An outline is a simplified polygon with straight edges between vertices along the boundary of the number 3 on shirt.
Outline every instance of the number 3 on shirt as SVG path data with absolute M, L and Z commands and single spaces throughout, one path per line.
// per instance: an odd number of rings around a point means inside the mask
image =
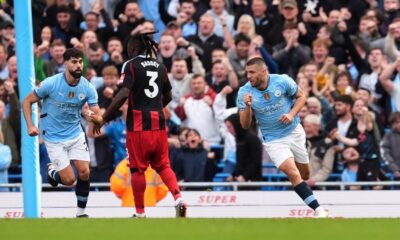
M 158 76 L 158 72 L 150 71 L 146 71 L 146 76 L 150 77 L 149 85 L 152 89 L 152 91 L 148 90 L 150 89 L 145 89 L 144 91 L 147 97 L 152 98 L 156 97 L 159 91 L 158 84 L 157 86 L 156 82 L 155 82 Z

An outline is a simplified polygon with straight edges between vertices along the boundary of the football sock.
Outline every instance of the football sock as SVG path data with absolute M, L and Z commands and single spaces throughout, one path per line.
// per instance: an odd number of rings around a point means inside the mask
M 58 172 L 57 173 L 56 169 L 52 168 L 54 169 L 50 169 L 49 172 L 49 176 L 54 180 L 59 183 L 63 183 L 61 181 L 61 179 Z
M 81 208 L 83 209 L 86 208 L 86 204 L 87 204 L 90 187 L 90 183 L 89 179 L 87 180 L 82 180 L 78 178 L 77 183 L 75 188 L 75 192 L 77 199 L 77 203 L 78 209 Z M 81 215 L 80 213 L 79 215 Z
M 144 173 L 143 173 L 136 171 L 132 173 L 131 178 L 131 184 L 133 192 L 135 205 L 137 215 L 138 214 L 143 214 L 144 212 L 144 195 L 146 188 L 146 181 Z
M 302 182 L 294 187 L 295 192 L 299 195 L 308 206 L 314 210 L 318 208 L 320 206 L 318 202 L 314 196 L 312 191 L 311 189 L 305 181 Z
M 176 200 L 181 197 L 180 189 L 179 188 L 175 174 L 170 167 L 166 167 L 168 168 L 165 168 L 159 172 L 158 173 L 160 176 L 162 180 L 172 194 L 175 200 Z
M 85 214 L 85 208 L 83 208 L 77 207 L 77 212 L 76 216 L 80 216 Z
M 175 206 L 176 206 L 181 203 L 184 202 L 182 197 L 180 197 L 176 199 L 175 202 Z

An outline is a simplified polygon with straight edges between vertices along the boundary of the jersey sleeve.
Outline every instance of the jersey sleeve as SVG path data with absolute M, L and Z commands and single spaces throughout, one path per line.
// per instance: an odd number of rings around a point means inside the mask
M 171 91 L 172 89 L 172 88 L 168 75 L 167 69 L 165 68 L 164 67 L 164 72 L 163 76 L 164 74 L 163 85 L 163 94 L 165 94 Z
M 95 88 L 92 84 L 88 84 L 88 91 L 87 100 L 88 104 L 90 107 L 98 105 L 98 96 L 97 92 Z
M 125 62 L 122 68 L 120 81 L 122 81 L 122 86 L 127 88 L 129 89 L 133 89 L 134 83 L 134 72 L 132 63 Z
M 45 79 L 45 80 L 41 82 L 41 84 L 34 89 L 34 91 L 35 95 L 39 97 L 41 99 L 45 98 L 47 96 L 52 92 L 53 84 L 54 81 L 53 81 L 49 79 Z
M 246 93 L 244 88 L 242 87 L 241 87 L 238 92 L 237 100 L 237 104 L 239 111 L 244 111 L 244 110 L 246 106 L 245 102 L 244 102 L 243 98 Z
M 285 92 L 288 97 L 294 97 L 296 94 L 298 90 L 298 86 L 297 85 L 293 79 L 287 75 L 283 74 L 285 75 L 282 75 L 282 82 L 284 89 Z

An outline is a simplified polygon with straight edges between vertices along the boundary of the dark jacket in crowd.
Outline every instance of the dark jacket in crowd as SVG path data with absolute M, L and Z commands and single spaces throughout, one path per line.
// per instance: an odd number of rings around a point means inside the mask
M 261 141 L 255 133 L 250 130 L 246 130 L 241 127 L 239 118 L 239 114 L 233 114 L 225 120 L 231 122 L 235 130 L 236 136 L 235 135 L 236 143 L 236 160 L 237 160 L 235 169 L 232 175 L 236 177 L 241 175 L 248 181 L 262 181 L 262 145 Z
M 20 136 L 21 132 L 20 123 L 20 104 L 16 93 L 10 95 L 10 101 L 9 99 L 10 109 L 10 115 L 6 118 L 1 120 L 1 129 L 3 133 L 4 139 L 4 145 L 10 146 L 12 158 L 11 167 L 15 167 L 21 163 L 19 148 L 16 140 L 16 136 Z
M 179 149 L 177 149 L 172 160 L 173 160 L 173 168 L 176 174 L 178 181 L 183 180 L 186 182 L 200 182 L 211 181 L 214 174 L 213 173 L 210 168 L 211 164 L 212 166 L 214 161 L 208 158 L 208 151 L 202 147 L 200 143 L 201 147 L 195 148 L 189 148 L 185 146 Z
M 203 64 L 204 69 L 208 72 L 210 71 L 212 67 L 211 58 L 211 54 L 213 50 L 218 48 L 221 49 L 223 48 L 223 38 L 217 36 L 217 35 L 213 34 L 204 42 L 202 41 L 198 35 L 192 35 L 188 36 L 187 40 L 191 43 L 195 45 L 196 51 L 196 52 L 199 56 L 199 57 Z
M 353 118 L 345 137 L 350 138 L 358 138 L 359 134 L 359 132 L 357 126 L 357 119 Z M 337 173 L 341 173 L 343 170 L 343 163 L 341 157 L 341 152 L 337 152 L 335 155 L 335 159 L 334 168 L 333 172 Z M 339 119 L 337 118 L 332 119 L 327 125 L 325 129 L 327 133 L 331 132 L 333 129 L 338 128 L 338 123 Z M 336 139 L 333 143 L 337 144 L 339 143 Z

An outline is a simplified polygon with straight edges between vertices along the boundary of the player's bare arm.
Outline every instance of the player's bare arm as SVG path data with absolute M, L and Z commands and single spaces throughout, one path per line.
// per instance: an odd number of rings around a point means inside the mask
M 279 121 L 285 124 L 290 124 L 293 120 L 294 116 L 296 116 L 296 115 L 305 104 L 307 99 L 305 95 L 301 89 L 299 87 L 298 90 L 295 97 L 296 97 L 296 101 L 295 101 L 294 105 L 289 113 L 282 115 L 279 119 Z
M 400 65 L 400 57 L 398 57 L 395 62 L 389 65 L 385 68 L 383 70 L 379 77 L 379 80 L 383 87 L 388 93 L 392 93 L 393 91 L 394 86 L 392 81 L 391 78 L 398 65 L 399 67 Z
M 32 120 L 32 111 L 31 107 L 32 105 L 40 100 L 34 93 L 33 90 L 24 100 L 22 104 L 22 107 L 25 119 L 27 125 L 28 133 L 31 136 L 37 136 L 39 133 L 39 129 L 35 126 L 33 125 Z
M 90 109 L 86 114 L 86 119 L 90 122 L 94 123 L 95 124 L 99 124 L 104 121 L 103 120 L 101 113 L 100 107 L 97 105 L 90 107 Z
M 107 109 L 102 118 L 103 118 L 102 121 L 94 126 L 93 130 L 95 134 L 100 134 L 101 132 L 101 128 L 104 124 L 104 123 L 109 121 L 111 116 L 121 107 L 129 96 L 131 90 L 125 87 L 122 87 L 121 89 L 113 99 L 110 105 Z
M 96 138 L 101 137 L 105 135 L 104 128 L 104 126 L 101 127 L 99 131 L 95 133 L 94 129 L 96 125 L 92 123 L 89 123 L 88 126 L 87 132 L 87 136 L 91 138 Z
M 252 111 L 251 107 L 252 103 L 252 95 L 249 93 L 248 93 L 244 95 L 243 100 L 245 102 L 246 106 L 244 110 L 240 112 L 240 121 L 241 125 L 244 129 L 248 129 L 250 127 L 252 119 Z

